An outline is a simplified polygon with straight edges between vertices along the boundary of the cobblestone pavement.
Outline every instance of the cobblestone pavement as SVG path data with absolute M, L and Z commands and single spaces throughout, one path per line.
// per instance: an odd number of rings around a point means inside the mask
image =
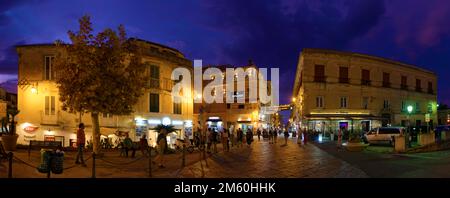
M 351 152 L 336 149 L 336 143 L 332 142 L 325 142 L 323 143 L 315 143 L 316 146 L 331 155 L 349 163 L 365 172 L 369 177 L 380 178 L 433 178 L 450 177 L 450 154 L 450 150 L 421 153 L 407 154 L 394 154 L 386 152 L 382 152 L 392 148 L 393 147 L 388 147 L 373 149 L 368 149 L 362 152 Z
M 172 154 L 166 155 L 166 168 L 161 169 L 152 164 L 152 177 L 157 178 L 191 178 L 196 177 L 219 178 L 229 177 L 234 178 L 285 178 L 308 177 L 368 177 L 364 172 L 350 165 L 346 162 L 330 155 L 315 146 L 311 144 L 304 146 L 298 145 L 295 140 L 290 139 L 287 145 L 283 145 L 284 141 L 280 137 L 277 144 L 271 144 L 266 140 L 258 141 L 255 137 L 255 140 L 250 148 L 243 146 L 239 148 L 233 147 L 230 152 L 223 152 L 221 145 L 218 145 L 219 153 L 208 155 L 206 163 L 201 153 L 197 151 L 191 154 L 186 154 L 186 168 L 181 168 L 182 158 L 182 154 Z M 148 169 L 149 161 L 147 157 L 143 157 L 140 152 L 136 152 L 136 158 L 119 157 L 118 151 L 104 152 L 104 157 L 96 160 L 96 178 L 148 178 L 149 174 Z M 32 151 L 31 157 L 29 158 L 26 150 L 19 150 L 15 152 L 16 159 L 13 164 L 13 178 L 44 178 L 48 175 L 44 173 L 39 173 L 36 168 L 40 162 L 40 151 Z M 58 175 L 52 173 L 51 178 L 87 178 L 92 177 L 92 159 L 87 160 L 87 168 L 74 164 L 75 156 L 76 152 L 66 152 L 65 157 L 64 168 L 66 168 L 63 173 Z M 0 177 L 7 177 L 7 162 L 4 161 L 0 166 Z
M 343 161 L 332 156 L 311 144 L 306 145 L 297 145 L 296 140 L 290 139 L 287 145 L 284 145 L 284 140 L 279 138 L 277 144 L 271 144 L 267 141 L 259 141 L 255 138 L 254 142 L 250 148 L 245 146 L 239 149 L 234 149 L 230 152 L 226 152 L 214 155 L 205 161 L 201 161 L 194 164 L 181 170 L 178 176 L 191 178 L 194 177 L 220 178 L 287 178 L 310 177 L 314 178 L 335 177 L 368 177 L 365 173 Z

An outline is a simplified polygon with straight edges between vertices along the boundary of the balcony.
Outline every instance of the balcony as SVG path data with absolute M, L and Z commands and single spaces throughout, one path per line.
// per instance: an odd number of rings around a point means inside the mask
M 390 88 L 391 84 L 390 82 L 383 82 L 382 85 L 383 87 Z
M 326 81 L 326 76 L 314 76 L 314 82 L 318 82 L 325 83 Z
M 48 112 L 48 114 L 44 113 L 46 112 L 41 110 L 40 113 L 40 121 L 41 125 L 59 125 L 60 111 Z
M 417 87 L 416 86 L 415 91 L 420 92 L 422 92 L 422 88 L 421 87 Z
M 370 80 L 366 80 L 362 79 L 361 81 L 361 85 L 371 86 L 369 85 L 371 85 L 371 81 Z
M 349 78 L 339 78 L 339 83 L 349 83 Z
M 401 84 L 401 89 L 408 90 L 408 86 L 404 84 Z
M 148 83 L 147 86 L 148 88 L 153 89 L 158 89 L 162 90 L 171 91 L 174 85 L 174 81 L 168 78 L 157 79 L 155 78 L 151 78 Z

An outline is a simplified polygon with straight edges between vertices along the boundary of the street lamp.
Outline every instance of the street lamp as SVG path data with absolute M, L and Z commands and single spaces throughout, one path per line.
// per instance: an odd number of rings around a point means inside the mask
M 407 108 L 407 113 L 408 111 L 407 117 L 408 121 L 408 125 L 407 132 L 408 130 L 408 135 L 411 136 L 410 131 L 410 114 L 412 113 L 413 109 L 413 108 L 410 104 Z M 409 144 L 408 144 L 409 146 L 410 142 L 408 139 Z
M 296 100 L 296 98 L 294 96 L 292 99 L 292 102 L 295 102 Z

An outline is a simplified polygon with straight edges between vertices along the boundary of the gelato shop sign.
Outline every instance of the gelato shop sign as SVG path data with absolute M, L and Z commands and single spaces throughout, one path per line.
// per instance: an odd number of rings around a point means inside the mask
M 36 126 L 28 123 L 24 123 L 22 127 L 25 132 L 30 133 L 34 133 L 39 127 Z

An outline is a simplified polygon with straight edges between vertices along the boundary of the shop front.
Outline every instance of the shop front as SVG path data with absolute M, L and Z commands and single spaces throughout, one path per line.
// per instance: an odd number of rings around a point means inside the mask
M 147 119 L 143 118 L 139 118 L 135 119 L 135 123 L 136 127 L 135 129 L 136 135 L 136 141 L 138 141 L 143 135 L 147 135 L 148 144 L 154 147 L 157 145 L 157 139 L 159 132 L 153 129 L 161 124 L 166 125 L 174 125 L 175 131 L 170 133 L 166 137 L 169 148 L 175 148 L 178 139 L 193 138 L 192 129 L 192 120 L 173 120 L 169 117 L 164 117 L 162 118 L 151 118 Z

